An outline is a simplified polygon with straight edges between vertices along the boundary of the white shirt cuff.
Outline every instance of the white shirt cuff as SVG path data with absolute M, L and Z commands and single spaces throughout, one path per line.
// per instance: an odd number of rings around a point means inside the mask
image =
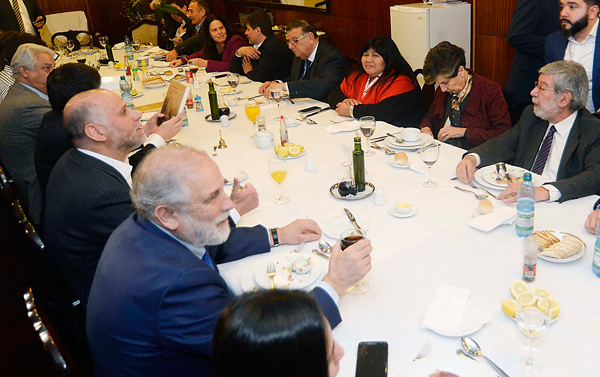
M 327 282 L 323 281 L 321 281 L 318 286 L 326 291 L 333 300 L 337 306 L 339 304 L 339 300 L 340 298 L 338 294 Z
M 289 90 L 288 85 L 289 84 L 285 83 L 285 89 L 289 94 Z
M 476 166 L 479 166 L 481 164 L 481 160 L 479 156 L 477 155 L 479 154 L 474 153 L 470 153 L 466 155 L 465 158 L 469 156 L 471 156 L 475 157 L 476 161 Z
M 164 139 L 159 135 L 155 133 L 147 137 L 145 142 L 144 143 L 145 146 L 149 144 L 151 144 L 158 148 L 164 147 L 166 144 Z
M 229 213 L 230 216 L 234 222 L 235 223 L 237 224 L 241 218 L 241 217 L 238 211 L 234 208 L 232 208 Z
M 555 201 L 559 200 L 561 198 L 561 194 L 559 190 L 554 186 L 549 184 L 545 184 L 540 187 L 547 189 L 549 192 L 550 197 L 548 201 L 552 202 Z

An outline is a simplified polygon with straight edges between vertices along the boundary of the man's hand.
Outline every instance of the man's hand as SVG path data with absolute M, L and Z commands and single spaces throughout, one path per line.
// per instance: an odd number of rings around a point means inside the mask
M 473 175 L 476 169 L 477 161 L 474 156 L 467 156 L 457 165 L 456 170 L 456 174 L 459 181 L 463 183 L 468 183 L 472 181 Z
M 244 186 L 240 188 L 240 180 L 236 177 L 233 184 L 232 191 L 230 198 L 234 203 L 237 211 L 242 216 L 249 212 L 258 207 L 259 203 L 259 195 L 256 189 L 252 184 L 248 183 Z
M 321 230 L 317 223 L 313 220 L 303 219 L 298 219 L 284 227 L 278 229 L 278 238 L 280 244 L 298 244 L 304 242 L 308 242 L 317 240 L 321 238 Z
M 159 127 L 158 124 L 158 119 L 163 117 L 164 115 L 159 111 L 151 117 L 143 127 L 145 135 L 147 136 L 151 136 L 149 135 L 156 133 Z
M 253 67 L 249 57 L 248 59 L 248 56 L 244 56 L 242 59 L 242 67 L 245 74 L 247 74 L 253 70 Z
M 181 59 L 178 59 L 170 61 L 169 66 L 169 67 L 174 68 L 179 66 L 182 65 L 182 61 Z M 174 49 L 173 51 L 175 51 Z
M 183 42 L 183 39 L 181 38 L 173 38 L 172 41 L 174 45 L 174 46 L 178 46 L 179 44 Z
M 166 61 L 169 62 L 173 61 L 173 60 L 177 59 L 178 55 L 178 52 L 174 49 L 170 51 L 166 54 Z
M 517 200 L 517 194 L 519 189 L 521 185 L 521 182 L 513 182 L 515 183 L 510 183 L 506 189 L 496 196 L 496 200 L 501 200 L 505 203 L 515 203 Z M 541 187 L 535 187 L 536 202 L 545 201 L 550 200 L 550 195 L 548 190 L 540 186 Z
M 591 234 L 595 234 L 600 220 L 600 209 L 594 211 L 592 211 L 587 218 L 585 222 L 585 227 L 587 231 Z
M 38 29 L 40 29 L 44 27 L 45 21 L 43 17 L 39 15 L 33 23 L 34 26 Z
M 438 133 L 438 140 L 442 141 L 446 141 L 452 138 L 459 138 L 464 136 L 466 132 L 466 128 L 464 128 L 448 126 L 449 127 L 443 127 Z
M 157 129 L 156 133 L 163 138 L 165 142 L 171 139 L 181 131 L 183 123 L 183 117 L 184 113 L 183 112 L 161 124 L 161 126 Z
M 251 46 L 245 46 L 239 48 L 236 53 L 239 56 L 247 56 L 252 59 L 259 59 L 261 54 L 260 51 L 255 48 Z
M 340 296 L 344 294 L 348 288 L 361 279 L 371 270 L 371 253 L 373 249 L 371 245 L 371 240 L 365 239 L 359 241 L 347 248 L 342 253 L 339 240 L 332 248 L 329 266 L 329 271 L 323 280 L 332 286 Z
M 285 91 L 285 84 L 283 83 L 279 83 L 271 81 L 269 81 L 262 85 L 259 89 L 259 94 L 264 94 L 265 97 L 270 98 L 271 96 L 271 91 L 275 88 L 280 88 Z
M 421 133 L 424 133 L 430 135 L 432 137 L 434 136 L 430 128 L 428 127 L 424 127 L 422 128 L 421 129 Z

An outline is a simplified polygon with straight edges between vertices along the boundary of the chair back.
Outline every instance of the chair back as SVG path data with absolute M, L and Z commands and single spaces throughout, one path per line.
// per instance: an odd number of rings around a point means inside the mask
M 419 79 L 419 75 L 423 76 L 423 69 L 419 68 L 414 71 L 415 78 L 419 83 L 423 82 L 421 88 L 422 98 L 422 102 L 424 110 L 426 114 L 434 101 L 435 88 L 435 84 L 426 84 L 423 79 L 425 78 Z
M 43 40 L 49 45 L 53 45 L 52 36 L 57 33 L 73 30 L 88 32 L 89 31 L 87 17 L 84 11 L 72 11 L 68 12 L 64 12 L 49 14 L 46 15 L 46 23 L 40 32 Z
M 351 72 L 360 67 L 360 64 L 358 60 L 348 55 L 345 55 L 346 60 L 348 64 L 350 71 Z
M 140 43 L 147 44 L 151 44 L 155 46 L 159 46 L 160 39 L 162 32 L 162 24 L 156 21 L 147 19 L 143 19 L 138 22 L 129 28 L 129 33 L 133 41 Z
M 51 40 L 53 46 L 65 46 L 68 40 L 74 40 L 74 47 L 73 51 L 80 50 L 82 46 L 89 46 L 91 50 L 93 47 L 93 38 L 92 34 L 87 31 L 77 30 L 68 30 L 70 31 L 58 32 L 52 35 Z

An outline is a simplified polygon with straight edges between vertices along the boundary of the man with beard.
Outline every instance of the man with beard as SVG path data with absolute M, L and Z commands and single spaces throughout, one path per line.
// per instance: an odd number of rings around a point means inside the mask
M 218 317 L 233 297 L 216 264 L 234 261 L 252 255 L 269 252 L 271 247 L 286 243 L 293 244 L 318 240 L 322 231 L 313 220 L 297 220 L 282 228 L 267 229 L 261 225 L 250 228 L 238 227 L 230 230 L 227 217 L 234 204 L 223 190 L 224 179 L 218 167 L 207 154 L 187 147 L 168 146 L 151 152 L 136 171 L 131 196 L 136 213 L 123 222 L 110 237 L 100 259 L 89 298 L 87 327 L 96 377 L 113 376 L 212 376 L 211 359 L 212 339 Z M 341 252 L 339 241 L 332 249 L 328 273 L 312 293 L 324 315 L 334 328 L 341 320 L 336 302 L 354 282 L 361 279 L 370 269 L 372 248 L 369 240 L 363 239 Z
M 537 201 L 556 201 L 560 202 L 585 196 L 600 193 L 600 121 L 589 113 L 585 108 L 588 90 L 588 82 L 585 70 L 580 64 L 566 60 L 562 60 L 548 64 L 540 69 L 538 81 L 531 92 L 533 105 L 526 108 L 515 127 L 477 147 L 471 149 L 457 166 L 456 173 L 459 180 L 464 183 L 471 182 L 477 166 L 485 166 L 500 162 L 507 162 L 531 171 L 541 176 L 536 182 L 535 193 Z M 495 198 L 508 203 L 516 202 L 520 182 L 509 184 L 507 188 Z
M 546 62 L 548 63 L 560 60 L 570 60 L 580 63 L 585 68 L 589 83 L 589 92 L 586 107 L 592 114 L 600 110 L 600 50 L 599 46 L 600 40 L 597 36 L 598 26 L 598 17 L 600 6 L 600 0 L 560 0 L 560 20 L 561 30 L 546 36 Z

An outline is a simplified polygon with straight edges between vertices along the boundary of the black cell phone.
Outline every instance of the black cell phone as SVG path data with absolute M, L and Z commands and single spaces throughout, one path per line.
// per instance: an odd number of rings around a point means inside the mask
M 378 342 L 360 342 L 358 346 L 357 357 L 356 377 L 387 377 L 388 367 L 388 343 L 384 341 Z
M 298 113 L 302 114 L 306 113 L 310 113 L 314 111 L 320 110 L 321 108 L 317 106 L 312 106 L 310 107 L 299 110 L 298 109 Z

